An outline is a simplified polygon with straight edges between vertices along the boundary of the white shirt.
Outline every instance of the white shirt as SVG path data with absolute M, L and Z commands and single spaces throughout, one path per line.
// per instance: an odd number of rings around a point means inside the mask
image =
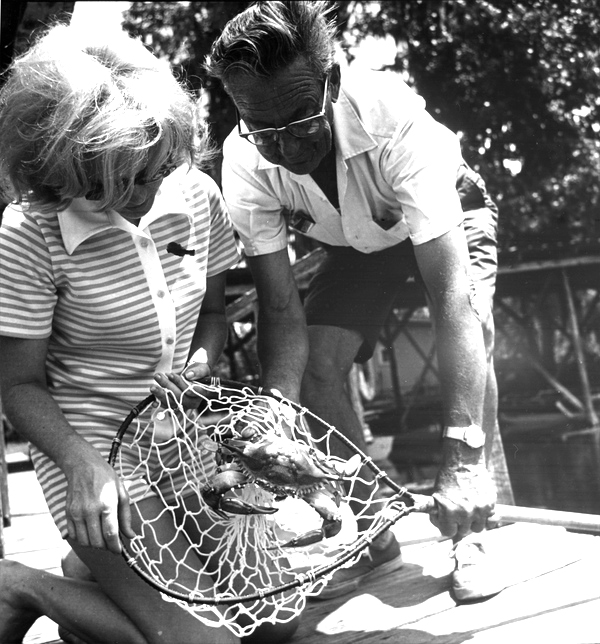
M 315 223 L 307 235 L 327 244 L 352 247 L 367 253 L 384 249 L 409 238 L 417 245 L 439 237 L 460 223 L 464 218 L 456 188 L 458 169 L 464 163 L 457 136 L 425 112 L 425 103 L 397 76 L 380 72 L 372 72 L 363 75 L 343 77 L 339 99 L 334 105 L 334 129 L 338 191 L 340 210 L 335 209 L 310 175 L 296 175 L 264 159 L 255 146 L 239 137 L 235 129 L 224 144 L 223 193 L 234 224 L 249 256 L 271 253 L 285 248 L 287 243 L 286 217 L 297 210 L 309 213 Z

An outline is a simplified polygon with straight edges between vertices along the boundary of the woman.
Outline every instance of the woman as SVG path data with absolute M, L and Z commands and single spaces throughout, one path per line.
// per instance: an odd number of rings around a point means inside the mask
M 239 260 L 230 223 L 215 182 L 197 169 L 208 149 L 204 129 L 196 114 L 196 103 L 162 63 L 139 42 L 123 35 L 107 43 L 92 43 L 94 37 L 57 24 L 15 63 L 0 95 L 0 168 L 5 192 L 15 201 L 4 213 L 0 238 L 2 312 L 0 316 L 1 387 L 6 414 L 20 434 L 31 442 L 33 462 L 56 525 L 88 571 L 91 581 L 56 576 L 9 561 L 0 562 L 0 642 L 20 641 L 37 616 L 47 615 L 58 624 L 66 641 L 139 642 L 237 642 L 229 630 L 205 625 L 175 604 L 167 602 L 129 570 L 122 558 L 120 537 L 133 538 L 138 514 L 156 511 L 157 498 L 145 487 L 126 489 L 106 460 L 112 436 L 132 405 L 152 391 L 177 390 L 172 378 L 189 364 L 192 379 L 207 375 L 222 351 L 226 335 L 224 294 L 225 272 Z

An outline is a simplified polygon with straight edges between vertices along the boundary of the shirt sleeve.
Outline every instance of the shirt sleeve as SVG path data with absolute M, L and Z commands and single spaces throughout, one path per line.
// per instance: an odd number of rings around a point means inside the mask
M 11 205 L 4 210 L 0 232 L 0 334 L 12 337 L 36 339 L 48 338 L 51 334 L 54 311 L 57 299 L 57 291 L 54 281 L 50 252 L 42 231 L 35 217 L 17 206 Z
M 203 173 L 198 173 L 201 178 L 202 187 L 208 201 L 209 209 L 209 245 L 207 267 L 207 277 L 214 276 L 231 268 L 239 262 L 240 254 L 236 243 L 233 226 L 223 198 L 217 185 L 213 179 Z
M 402 208 L 413 244 L 418 245 L 439 237 L 461 223 L 464 217 L 456 187 L 458 169 L 463 162 L 458 137 L 444 126 L 436 121 L 424 110 L 419 110 L 408 122 L 402 123 L 390 141 L 388 148 L 382 156 L 382 171 L 386 180 L 392 187 Z
M 266 172 L 259 174 L 256 170 L 260 155 L 251 145 L 243 141 L 233 133 L 224 143 L 224 159 L 222 169 L 223 194 L 234 225 L 244 246 L 247 255 L 252 256 L 272 253 L 286 248 L 288 240 L 286 222 L 282 213 L 283 205 L 269 184 L 269 179 Z

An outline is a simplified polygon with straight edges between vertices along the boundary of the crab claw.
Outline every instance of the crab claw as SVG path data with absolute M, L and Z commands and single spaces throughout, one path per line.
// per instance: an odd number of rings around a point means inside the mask
M 342 463 L 332 461 L 331 463 L 335 470 L 342 476 L 352 476 L 358 472 L 362 465 L 362 461 L 359 454 L 356 454 L 348 460 Z
M 218 505 L 217 510 L 224 511 L 233 514 L 247 515 L 254 514 L 272 514 L 278 511 L 278 508 L 266 506 L 262 506 L 250 504 L 239 499 L 221 496 L 217 504 Z
M 245 486 L 247 482 L 247 478 L 244 473 L 233 469 L 229 469 L 218 473 L 213 479 L 211 483 L 207 484 L 201 491 L 202 498 L 216 513 L 225 518 L 227 517 L 227 513 L 244 515 L 257 514 L 270 514 L 277 512 L 277 508 L 250 504 L 239 499 L 225 496 L 226 493 L 234 489 L 239 489 Z
M 311 492 L 302 498 L 323 518 L 323 522 L 320 528 L 309 531 L 283 544 L 282 547 L 288 547 L 292 548 L 308 546 L 328 538 L 335 536 L 340 532 L 342 525 L 342 517 L 339 507 L 339 495 L 334 493 L 333 496 L 326 490 L 320 489 Z
M 287 548 L 292 548 L 303 547 L 317 543 L 325 539 L 335 536 L 340 532 L 342 525 L 340 520 L 329 520 L 325 519 L 320 529 L 314 529 L 303 534 L 282 544 L 282 547 Z

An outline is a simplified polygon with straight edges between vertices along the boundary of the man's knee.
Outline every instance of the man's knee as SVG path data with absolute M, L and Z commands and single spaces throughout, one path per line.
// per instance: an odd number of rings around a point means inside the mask
M 302 384 L 303 388 L 307 390 L 329 388 L 334 388 L 343 384 L 346 380 L 352 365 L 340 364 L 334 355 L 329 355 L 321 354 L 309 358 L 305 371 Z
M 490 310 L 488 314 L 482 319 L 482 330 L 485 349 L 488 362 L 492 360 L 493 356 L 495 339 L 495 329 L 492 311 Z
M 309 337 L 310 351 L 304 378 L 306 386 L 331 387 L 339 386 L 344 384 L 354 363 L 354 360 L 362 339 L 358 333 L 350 330 L 327 327 L 309 327 Z

